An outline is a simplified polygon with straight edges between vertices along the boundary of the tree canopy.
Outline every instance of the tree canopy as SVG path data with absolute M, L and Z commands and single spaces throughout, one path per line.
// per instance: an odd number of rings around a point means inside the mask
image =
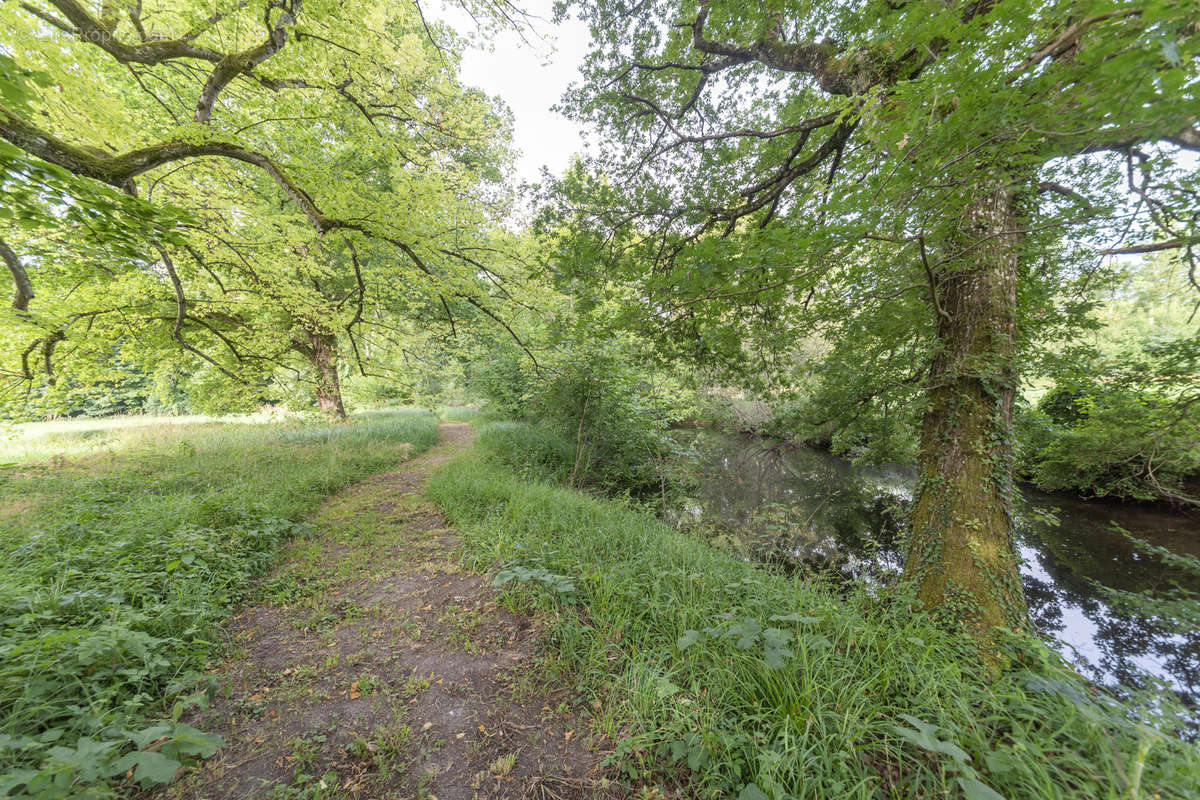
M 341 409 L 336 365 L 340 344 L 362 375 L 384 366 L 367 355 L 388 350 L 389 330 L 404 318 L 451 326 L 454 314 L 500 316 L 486 304 L 488 237 L 509 203 L 503 180 L 510 157 L 508 112 L 480 92 L 459 85 L 454 73 L 462 40 L 447 27 L 430 24 L 417 4 L 207 3 L 104 4 L 98 14 L 73 0 L 4 6 L 5 47 L 21 59 L 5 57 L 5 106 L 0 114 L 9 225 L 3 253 L 20 289 L 8 322 L 15 347 L 8 369 L 20 383 L 54 378 L 55 364 L 65 352 L 107 358 L 119 338 L 125 351 L 143 345 L 157 359 L 168 341 L 204 362 L 204 369 L 236 384 L 256 385 L 301 366 L 330 412 Z M 503 7 L 471 6 L 483 24 L 504 22 Z

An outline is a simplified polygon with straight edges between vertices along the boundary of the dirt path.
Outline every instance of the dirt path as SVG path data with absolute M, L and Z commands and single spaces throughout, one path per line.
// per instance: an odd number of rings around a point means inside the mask
M 462 572 L 455 557 L 456 535 L 420 490 L 432 469 L 460 451 L 470 440 L 469 426 L 444 424 L 436 447 L 396 470 L 366 480 L 328 499 L 312 519 L 314 535 L 292 543 L 261 590 L 261 603 L 240 613 L 229 626 L 235 652 L 213 672 L 224 694 L 192 724 L 224 735 L 227 746 L 167 790 L 171 798 L 435 798 L 440 799 L 597 797 L 608 793 L 597 766 L 602 756 L 589 747 L 583 723 L 563 696 L 550 695 L 535 679 L 540 623 L 500 609 L 483 578 Z

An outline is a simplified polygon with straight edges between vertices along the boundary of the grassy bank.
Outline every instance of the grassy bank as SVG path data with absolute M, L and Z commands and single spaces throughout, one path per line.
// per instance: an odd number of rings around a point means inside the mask
M 1166 718 L 1120 705 L 1092 691 L 1039 643 L 1015 639 L 1000 658 L 1008 665 L 1001 675 L 988 676 L 968 643 L 910 609 L 903 595 L 840 597 L 819 584 L 774 574 L 708 547 L 614 501 L 599 499 L 555 485 L 569 448 L 533 428 L 509 423 L 482 428 L 474 452 L 451 463 L 434 477 L 428 491 L 462 532 L 471 568 L 497 569 L 512 601 L 561 609 L 551 640 L 549 676 L 579 686 L 584 701 L 598 704 L 600 730 L 616 743 L 616 759 L 628 779 L 681 787 L 698 796 L 739 798 L 844 797 L 1088 798 L 1195 797 L 1200 783 L 1200 758 L 1195 747 L 1174 737 Z
M 0 709 L 0 796 L 68 797 L 103 796 L 110 791 L 105 779 L 130 772 L 142 784 L 170 779 L 182 756 L 211 753 L 215 740 L 176 721 L 186 705 L 204 700 L 197 674 L 222 640 L 218 624 L 271 564 L 278 544 L 305 531 L 302 519 L 325 495 L 429 447 L 436 439 L 436 418 L 423 412 L 377 412 L 343 425 L 285 422 L 57 426 L 13 443 L 0 474 Z

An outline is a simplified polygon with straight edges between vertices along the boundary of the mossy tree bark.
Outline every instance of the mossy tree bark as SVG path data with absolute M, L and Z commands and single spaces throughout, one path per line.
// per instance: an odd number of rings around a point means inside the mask
M 337 419 L 344 419 L 346 415 L 340 388 L 340 380 L 338 372 L 337 345 L 336 336 L 331 333 L 306 331 L 306 340 L 294 342 L 295 348 L 307 358 L 314 368 L 316 394 L 319 408 L 324 414 Z
M 961 620 L 983 641 L 995 627 L 1017 629 L 1027 625 L 1027 614 L 1012 535 L 1012 409 L 1017 380 L 1015 334 L 1019 228 L 1018 199 L 1012 185 L 994 184 L 967 208 L 945 247 L 943 268 L 930 270 L 939 338 L 926 391 L 927 402 L 921 434 L 918 484 L 905 570 L 925 608 L 940 609 Z

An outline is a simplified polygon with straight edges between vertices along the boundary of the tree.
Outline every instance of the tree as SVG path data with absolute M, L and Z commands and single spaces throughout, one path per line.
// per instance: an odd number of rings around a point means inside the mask
M 47 377 L 56 345 L 101 316 L 118 313 L 160 347 L 165 338 L 235 382 L 259 383 L 267 374 L 304 364 L 322 410 L 342 416 L 339 363 L 343 347 L 363 376 L 374 368 L 363 359 L 368 334 L 381 343 L 392 315 L 421 314 L 428 324 L 447 326 L 453 305 L 482 306 L 486 294 L 476 257 L 508 200 L 500 183 L 509 157 L 507 112 L 455 80 L 459 40 L 449 29 L 427 23 L 418 4 L 381 5 L 362 2 L 177 2 L 91 8 L 74 0 L 7 4 L 1 12 L 11 57 L 1 64 L 5 103 L 0 109 L 4 189 L 21 224 L 4 256 L 18 286 L 19 318 L 41 350 Z M 506 4 L 467 3 L 484 20 L 507 20 Z M 96 291 L 45 283 L 66 273 Z M 26 359 L 17 377 L 29 382 L 33 367 Z M 114 219 L 97 230 L 95 216 Z
M 918 483 L 905 569 L 925 606 L 950 608 L 984 639 L 993 627 L 1022 628 L 1025 612 L 1011 535 L 1012 408 L 1022 369 L 1045 339 L 1068 326 L 1085 305 L 1056 302 L 1065 292 L 1084 291 L 1104 255 L 1170 249 L 1189 265 L 1198 242 L 1196 177 L 1177 156 L 1183 150 L 1200 151 L 1196 112 L 1198 28 L 1190 1 L 1158 0 L 1134 5 L 1110 0 L 990 0 L 983 2 L 776 0 L 764 3 L 589 0 L 578 3 L 596 38 L 581 85 L 566 100 L 575 115 L 611 132 L 593 177 L 581 169 L 566 179 L 550 216 L 579 234 L 564 246 L 563 260 L 609 265 L 609 275 L 639 281 L 651 323 L 674 331 L 702 359 L 718 358 L 786 381 L 788 343 L 815 332 L 853 348 L 890 377 L 873 394 L 923 387 Z

